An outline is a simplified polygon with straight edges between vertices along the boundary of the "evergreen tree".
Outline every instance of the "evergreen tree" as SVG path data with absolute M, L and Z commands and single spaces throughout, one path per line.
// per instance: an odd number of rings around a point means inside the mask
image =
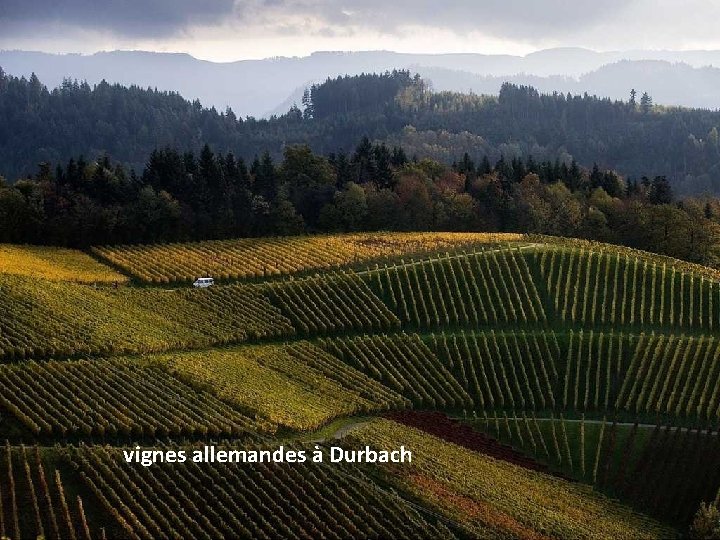
M 364 136 L 357 147 L 351 161 L 353 167 L 355 171 L 355 177 L 356 183 L 363 184 L 375 180 L 376 174 L 376 167 L 373 154 L 373 147 L 368 137 Z
M 478 176 L 487 175 L 492 172 L 492 168 L 489 160 L 487 155 L 484 155 L 477 172 Z
M 379 188 L 389 188 L 393 186 L 393 176 L 391 168 L 391 154 L 385 144 L 375 145 L 373 149 L 373 158 L 375 166 L 375 170 L 374 181 Z
M 597 163 L 594 163 L 591 173 L 589 177 L 590 185 L 591 189 L 595 189 L 599 187 L 603 187 L 603 176 L 600 172 Z
M 304 119 L 309 119 L 313 118 L 314 112 L 313 108 L 312 97 L 310 89 L 306 88 L 303 93 L 302 100 L 303 110 L 302 115 Z
M 392 151 L 391 161 L 392 167 L 399 168 L 403 166 L 408 163 L 408 159 L 406 154 L 403 148 L 395 146 Z
M 673 200 L 673 196 L 672 189 L 669 182 L 665 176 L 656 176 L 652 181 L 648 195 L 648 199 L 651 204 L 659 205 L 666 204 L 671 204 Z
M 337 156 L 334 166 L 335 168 L 337 181 L 336 184 L 338 189 L 342 189 L 347 183 L 353 181 L 353 168 L 345 153 L 341 151 Z
M 271 202 L 277 198 L 278 182 L 277 173 L 271 156 L 269 152 L 265 150 L 261 159 L 255 158 L 251 169 L 251 173 L 253 177 L 253 193 L 262 197 Z
M 644 92 L 641 98 L 640 107 L 642 113 L 647 114 L 652 110 L 653 102 L 651 96 L 646 92 Z

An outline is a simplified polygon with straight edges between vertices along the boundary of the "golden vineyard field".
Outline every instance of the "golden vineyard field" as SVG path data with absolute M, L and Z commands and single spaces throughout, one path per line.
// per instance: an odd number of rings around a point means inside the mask
M 715 499 L 720 484 L 720 349 L 720 281 L 712 271 L 643 252 L 593 242 L 524 235 L 385 233 L 266 239 L 243 239 L 162 246 L 98 248 L 93 252 L 16 247 L 6 249 L 0 262 L 0 371 L 0 442 L 0 499 L 6 515 L 0 538 L 65 538 L 54 529 L 79 525 L 113 538 L 191 537 L 286 537 L 291 538 L 404 537 L 473 538 L 669 538 L 685 532 L 701 502 Z M 202 445 L 220 441 L 262 447 L 338 444 L 346 449 L 412 447 L 412 465 L 403 467 L 348 464 L 347 468 L 244 467 L 207 469 L 195 465 L 134 468 L 123 463 L 121 449 L 137 445 L 157 450 L 172 445 Z M 65 511 L 63 502 L 45 496 L 58 490 L 41 478 L 41 464 L 50 472 L 61 469 L 67 490 L 87 502 L 87 517 L 75 511 L 55 525 L 52 511 Z M 291 497 L 304 488 L 313 500 L 321 493 L 349 503 L 304 507 Z M 207 273 L 219 282 L 208 289 L 193 288 L 189 280 Z M 374 522 L 360 513 L 374 507 L 367 497 L 376 497 L 379 510 Z M 23 448 L 35 449 L 26 469 Z M 265 508 L 275 501 L 281 506 L 274 516 Z
M 92 252 L 141 281 L 157 284 L 190 281 L 202 275 L 224 280 L 268 277 L 350 266 L 415 254 L 460 250 L 483 244 L 517 242 L 523 240 L 524 235 L 507 233 L 356 233 L 358 234 L 236 239 L 160 245 L 95 247 Z
M 91 256 L 78 250 L 39 246 L 23 246 L 4 244 L 0 244 L 0 268 L 3 273 L 59 281 L 67 281 L 81 283 L 98 283 L 127 282 L 127 277 L 98 262 Z
M 479 538 L 503 538 L 507 536 L 518 538 L 672 538 L 673 531 L 608 499 L 584 486 L 540 473 L 527 470 L 444 441 L 421 431 L 382 419 L 376 419 L 359 427 L 348 436 L 353 442 L 379 449 L 393 449 L 402 444 L 414 449 L 412 465 L 389 470 L 396 482 L 442 512 L 446 512 L 465 525 Z

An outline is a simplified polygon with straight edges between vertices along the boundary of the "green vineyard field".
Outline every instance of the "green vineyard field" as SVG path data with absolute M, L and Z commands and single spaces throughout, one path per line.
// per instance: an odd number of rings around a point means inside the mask
M 254 346 L 231 349 L 152 356 L 152 362 L 163 364 L 169 372 L 197 388 L 206 389 L 220 398 L 272 423 L 299 429 L 315 429 L 334 417 L 401 406 L 407 401 L 391 389 L 377 383 L 361 372 L 344 365 L 341 361 L 307 342 L 299 342 L 289 346 Z
M 369 282 L 374 286 L 377 293 L 391 306 L 402 321 L 419 327 L 427 327 L 456 324 L 460 325 L 498 323 L 538 323 L 546 319 L 541 300 L 532 278 L 525 258 L 516 249 L 488 249 L 479 252 L 454 256 L 447 255 L 425 261 L 405 262 L 368 273 Z
M 141 281 L 152 283 L 190 282 L 199 276 L 208 274 L 224 280 L 255 278 L 266 278 L 354 266 L 376 260 L 387 260 L 413 253 L 422 254 L 501 242 L 520 242 L 524 235 L 487 233 L 359 233 L 347 235 L 326 235 L 206 241 L 193 243 L 139 246 L 95 247 L 92 252 Z
M 131 360 L 108 360 L 84 361 L 52 362 L 43 363 L 29 362 L 22 365 L 0 366 L 0 402 L 7 410 L 11 411 L 35 434 L 67 436 L 80 434 L 112 437 L 117 435 L 154 437 L 188 435 L 220 435 L 237 436 L 258 431 L 251 420 L 205 392 L 196 392 L 160 368 Z
M 639 508 L 657 516 L 669 516 L 678 521 L 688 521 L 697 509 L 698 501 L 713 501 L 720 478 L 720 442 L 717 431 L 674 427 L 666 425 L 627 424 L 601 420 L 538 419 L 533 416 L 504 414 L 499 418 L 492 413 L 486 419 L 474 421 L 476 427 L 544 462 L 572 477 L 592 484 L 598 489 L 630 501 Z
M 629 249 L 569 239 L 516 236 L 386 233 L 298 238 L 216 241 L 188 244 L 96 248 L 90 252 L 5 249 L 5 256 L 27 258 L 28 272 L 17 262 L 0 272 L 0 441 L 8 440 L 0 454 L 0 538 L 93 538 L 216 538 L 478 537 L 501 538 L 670 538 L 684 533 L 701 502 L 714 500 L 720 490 L 720 276 L 712 270 Z M 212 443 L 236 448 L 287 445 L 363 447 L 412 446 L 416 456 L 410 467 L 335 464 L 199 466 L 191 463 L 136 466 L 122 461 L 122 449 L 190 447 Z M 423 431 L 401 420 L 414 414 L 439 414 L 434 430 Z M 215 276 L 218 285 L 194 290 L 188 282 L 202 273 Z M 475 435 L 440 419 L 448 416 L 473 427 Z
M 189 460 L 181 465 L 156 465 L 146 468 L 123 467 L 106 447 L 68 450 L 68 458 L 78 469 L 83 482 L 98 498 L 107 511 L 113 514 L 128 537 L 145 539 L 181 537 L 189 533 L 194 538 L 291 538 L 312 538 L 318 535 L 330 538 L 372 537 L 417 538 L 449 537 L 448 529 L 425 519 L 408 503 L 368 481 L 358 470 L 329 465 L 266 464 L 198 465 Z

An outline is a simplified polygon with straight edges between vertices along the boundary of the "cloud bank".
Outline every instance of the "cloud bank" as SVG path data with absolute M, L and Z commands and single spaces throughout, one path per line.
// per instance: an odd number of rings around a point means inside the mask
M 599 49 L 664 48 L 720 48 L 716 21 L 720 19 L 720 3 L 701 0 L 485 0 L 339 0 L 0 0 L 0 48 L 14 48 L 12 43 L 37 43 L 39 48 L 52 48 L 53 43 L 73 44 L 113 48 L 149 43 L 159 49 L 180 47 L 192 53 L 196 44 L 214 43 L 215 48 L 233 48 L 246 53 L 256 47 L 268 47 L 273 39 L 288 49 L 313 47 L 371 49 L 400 43 L 405 50 L 423 47 L 427 53 L 429 35 L 434 36 L 431 45 L 439 50 L 465 48 L 469 40 L 475 40 L 481 50 L 485 38 L 500 47 L 523 44 L 528 48 L 547 46 L 580 46 Z

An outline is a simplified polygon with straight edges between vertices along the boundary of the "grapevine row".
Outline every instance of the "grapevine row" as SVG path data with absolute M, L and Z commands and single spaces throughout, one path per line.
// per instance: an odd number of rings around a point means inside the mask
M 366 274 L 367 281 L 395 312 L 402 321 L 418 327 L 430 327 L 446 325 L 472 325 L 505 322 L 543 322 L 546 318 L 540 296 L 532 278 L 530 269 L 524 256 L 519 250 L 506 248 L 484 250 L 470 254 L 451 256 L 447 255 L 427 260 L 405 262 L 391 267 L 378 268 Z
M 656 335 L 642 335 L 636 348 L 616 402 L 616 407 L 632 412 L 665 414 L 678 417 L 687 417 L 714 420 L 720 419 L 720 342 L 717 338 L 706 336 L 696 337 Z
M 376 381 L 308 342 L 297 342 L 286 345 L 261 345 L 215 350 L 159 355 L 152 358 L 182 380 L 199 389 L 209 390 L 217 397 L 233 404 L 251 416 L 256 416 L 270 422 L 303 430 L 315 429 L 335 417 L 404 406 L 408 402 L 400 394 Z
M 6 443 L 0 450 L 0 538 L 11 540 L 20 540 L 24 538 L 44 538 L 55 540 L 90 540 L 83 531 L 90 531 L 82 513 L 82 502 L 79 496 L 74 500 L 68 497 L 59 471 L 48 468 L 39 448 L 13 447 Z
M 373 293 L 360 278 L 352 274 L 339 274 L 322 279 L 312 279 L 289 281 L 269 285 L 267 290 L 270 297 L 274 303 L 299 331 L 305 334 L 323 334 L 351 330 L 389 330 L 399 326 L 399 320 Z
M 687 523 L 702 501 L 712 500 L 720 481 L 720 441 L 716 431 L 691 429 L 658 425 L 654 427 L 640 427 L 637 423 L 631 426 L 608 421 L 565 420 L 561 417 L 538 420 L 533 417 L 529 422 L 525 415 L 514 415 L 509 420 L 506 415 L 500 423 L 486 419 L 484 423 L 486 432 L 497 435 L 500 439 L 552 466 L 612 494 L 632 502 L 645 511 L 663 518 Z
M 621 386 L 627 379 L 627 371 L 630 357 L 637 344 L 637 340 L 632 339 L 624 334 L 608 333 L 582 330 L 578 332 L 571 331 L 565 336 L 566 341 L 564 362 L 561 405 L 563 409 L 580 411 L 597 410 L 612 409 Z
M 609 249 L 593 251 L 576 248 L 561 248 L 543 249 L 539 258 L 540 270 L 555 310 L 560 319 L 567 322 L 645 327 L 649 326 L 712 330 L 720 326 L 720 282 L 702 273 L 679 270 L 676 265 L 661 264 L 653 259 Z
M 191 537 L 207 539 L 221 537 L 246 538 L 314 538 L 385 537 L 408 538 L 447 534 L 446 530 L 426 520 L 401 498 L 384 493 L 357 471 L 336 465 L 312 464 L 195 464 L 190 460 L 182 464 L 156 464 L 150 467 L 120 465 L 114 451 L 103 447 L 82 447 L 67 450 L 68 458 L 78 470 L 85 483 L 128 536 L 142 539 Z
M 512 333 L 489 331 L 432 336 L 432 344 L 439 357 L 443 359 L 461 385 L 472 397 L 476 404 L 483 408 L 522 408 L 537 409 L 554 408 L 556 404 L 554 389 L 557 379 L 557 360 L 560 353 L 554 334 L 544 333 L 540 334 Z
M 158 284 L 192 280 L 201 275 L 209 275 L 221 279 L 259 278 L 293 274 L 314 270 L 336 269 L 364 262 L 400 257 L 409 253 L 419 254 L 442 250 L 455 249 L 488 243 L 516 241 L 522 239 L 522 235 L 483 233 L 357 233 L 359 234 L 317 236 L 220 240 L 189 243 L 140 246 L 93 247 L 94 253 L 142 281 Z
M 0 275 L 0 311 L 9 315 L 0 319 L 0 360 L 96 354 L 144 353 L 177 348 L 191 348 L 244 341 L 250 338 L 271 337 L 294 334 L 291 322 L 254 287 L 227 287 L 201 291 L 189 290 L 163 291 L 159 290 L 122 288 L 117 290 L 99 289 L 68 283 L 40 282 L 21 277 Z
M 0 267 L 2 273 L 56 281 L 65 281 L 90 284 L 98 283 L 127 282 L 127 277 L 98 262 L 91 256 L 79 250 L 58 247 L 0 244 Z
M 662 538 L 671 537 L 673 532 L 655 521 L 640 515 L 626 507 L 578 484 L 535 471 L 526 469 L 443 440 L 420 430 L 384 419 L 378 419 L 357 428 L 348 435 L 350 441 L 361 446 L 368 445 L 377 449 L 390 449 L 402 444 L 413 449 L 413 463 L 400 468 L 387 468 L 386 472 L 422 499 L 454 516 L 464 524 L 472 528 L 473 537 L 507 536 L 529 538 L 540 536 L 558 538 Z M 543 452 L 541 443 L 536 439 L 539 451 Z
M 356 369 L 411 400 L 416 406 L 436 408 L 460 408 L 473 406 L 472 399 L 435 355 L 417 335 L 401 335 L 383 336 L 376 335 L 351 338 L 324 340 L 324 346 L 328 351 Z
M 66 437 L 70 435 L 131 436 L 219 435 L 224 434 L 238 436 L 256 429 L 251 420 L 206 393 L 199 393 L 168 374 L 160 368 L 133 360 L 50 362 L 44 363 L 28 362 L 24 364 L 0 367 L 0 404 L 15 415 L 25 426 L 37 435 L 55 435 Z

